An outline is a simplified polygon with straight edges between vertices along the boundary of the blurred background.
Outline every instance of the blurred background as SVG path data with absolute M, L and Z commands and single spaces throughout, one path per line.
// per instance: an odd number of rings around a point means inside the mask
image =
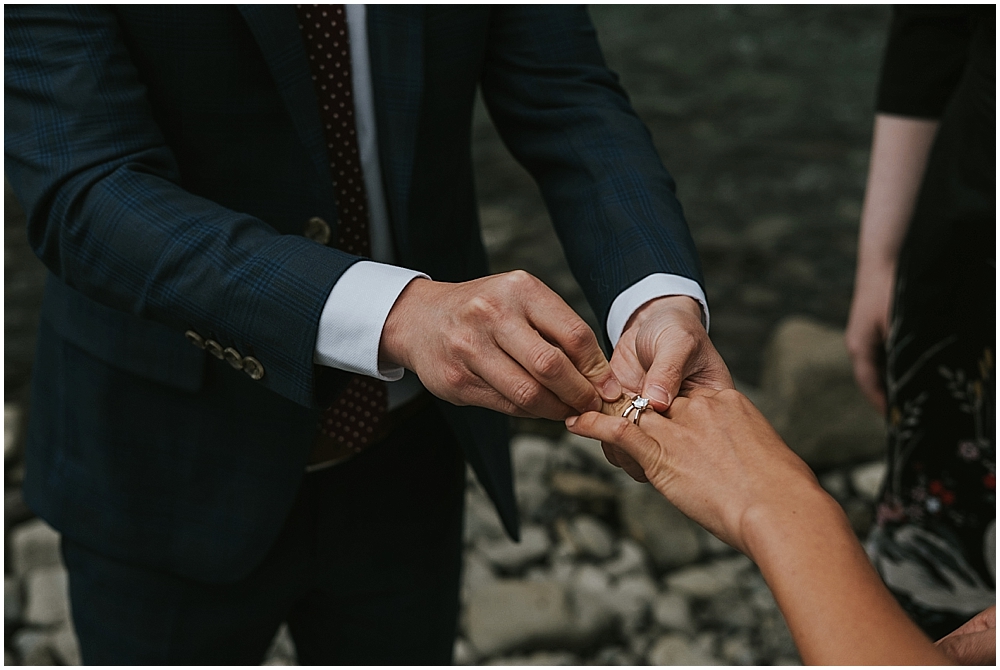
M 882 423 L 854 389 L 841 335 L 848 314 L 878 72 L 890 10 L 881 6 L 614 6 L 590 8 L 609 66 L 616 71 L 672 175 L 702 260 L 711 314 L 711 337 L 740 385 L 819 475 L 824 486 L 841 502 L 862 538 L 872 523 L 871 504 L 881 479 Z M 526 526 L 520 546 L 504 539 L 494 512 L 471 475 L 466 522 L 467 547 L 462 620 L 455 661 L 466 664 L 792 664 L 800 662 L 781 616 L 753 564 L 693 525 L 657 495 L 606 464 L 597 444 L 567 435 L 560 424 L 519 419 L 513 446 L 519 499 Z M 79 663 L 54 531 L 33 517 L 21 499 L 23 432 L 34 340 L 45 270 L 27 246 L 23 214 L 5 182 L 5 664 Z M 524 268 L 555 289 L 596 329 L 596 320 L 569 271 L 533 180 L 506 152 L 481 104 L 474 125 L 474 152 L 484 238 L 495 272 Z M 294 664 L 294 647 L 282 630 L 268 658 L 271 664 Z

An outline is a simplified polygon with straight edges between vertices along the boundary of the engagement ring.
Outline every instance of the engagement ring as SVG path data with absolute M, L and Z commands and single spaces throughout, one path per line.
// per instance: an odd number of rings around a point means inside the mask
M 649 405 L 649 399 L 636 395 L 631 402 L 626 408 L 623 414 L 622 413 L 623 418 L 628 418 L 630 414 L 634 413 L 632 416 L 632 420 L 634 424 L 638 425 L 639 417 L 643 410 L 645 410 Z

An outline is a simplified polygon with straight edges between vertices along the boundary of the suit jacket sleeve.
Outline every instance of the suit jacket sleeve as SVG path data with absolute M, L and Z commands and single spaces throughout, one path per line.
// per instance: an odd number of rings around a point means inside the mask
M 5 171 L 28 215 L 30 243 L 51 272 L 71 287 L 105 305 L 175 328 L 180 339 L 189 328 L 258 358 L 266 370 L 262 385 L 303 405 L 313 404 L 314 348 L 320 314 L 336 279 L 358 259 L 294 235 L 282 235 L 263 221 L 184 191 L 179 165 L 158 128 L 111 9 L 94 6 L 6 7 L 5 12 Z
M 675 193 L 675 184 L 657 155 L 649 133 L 632 108 L 615 75 L 605 65 L 594 30 L 585 9 L 565 6 L 507 6 L 494 10 L 481 83 L 485 103 L 505 144 L 538 182 L 573 272 L 604 325 L 615 296 L 653 272 L 665 272 L 693 279 L 704 287 L 696 252 Z

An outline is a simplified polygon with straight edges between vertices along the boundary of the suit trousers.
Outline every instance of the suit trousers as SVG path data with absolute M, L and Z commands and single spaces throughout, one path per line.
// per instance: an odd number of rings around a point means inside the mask
M 287 620 L 301 664 L 443 665 L 451 662 L 458 613 L 465 470 L 460 448 L 434 405 L 402 422 L 391 435 L 350 461 L 306 475 L 284 527 L 264 560 L 245 578 L 233 584 L 208 584 L 107 558 L 65 538 L 61 549 L 69 572 L 72 609 L 84 663 L 105 665 L 260 664 L 279 625 Z

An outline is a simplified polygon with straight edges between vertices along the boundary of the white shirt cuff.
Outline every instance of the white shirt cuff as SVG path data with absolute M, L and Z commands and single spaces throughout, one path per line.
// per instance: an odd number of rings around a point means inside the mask
M 675 295 L 686 295 L 698 301 L 702 309 L 702 320 L 707 332 L 709 325 L 709 312 L 704 292 L 697 282 L 689 278 L 673 274 L 657 273 L 646 277 L 619 294 L 612 304 L 607 319 L 607 331 L 612 346 L 616 346 L 629 319 L 635 311 L 648 302 L 656 298 Z
M 368 261 L 358 261 L 346 270 L 331 290 L 321 315 L 314 355 L 315 363 L 388 381 L 398 381 L 403 375 L 404 370 L 401 366 L 380 370 L 378 362 L 380 338 L 387 317 L 399 295 L 412 279 L 429 277 L 425 274 L 396 266 Z

